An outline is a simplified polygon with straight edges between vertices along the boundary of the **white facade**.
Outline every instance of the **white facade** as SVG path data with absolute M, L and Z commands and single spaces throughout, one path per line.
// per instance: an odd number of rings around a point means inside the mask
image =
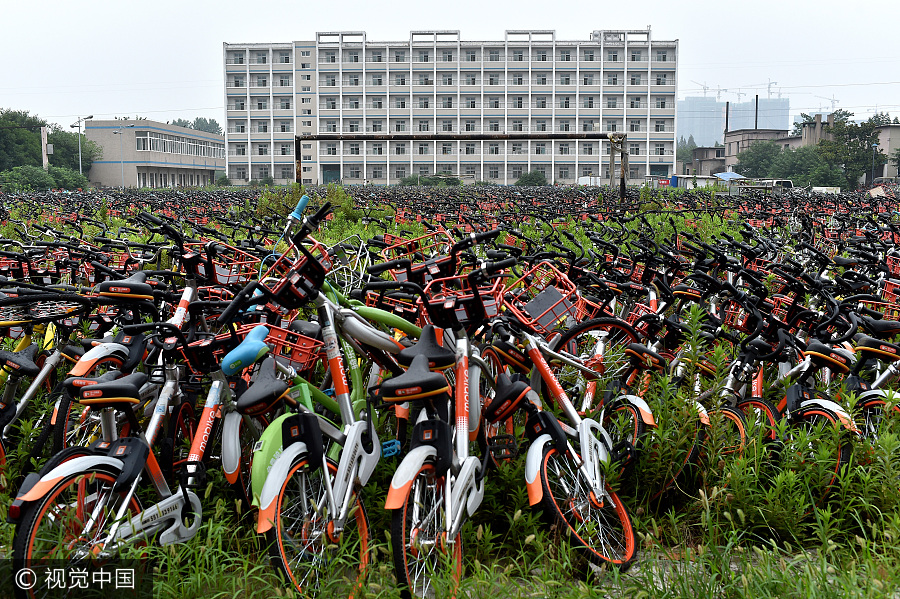
M 228 176 L 237 184 L 272 176 L 279 184 L 297 179 L 310 184 L 330 182 L 392 184 L 407 176 L 446 172 L 468 179 L 510 184 L 526 171 L 541 170 L 552 183 L 575 183 L 579 176 L 609 176 L 609 142 L 594 140 L 420 140 L 414 139 L 304 142 L 295 153 L 294 135 L 336 133 L 408 136 L 438 136 L 442 133 L 550 133 L 607 132 L 626 133 L 630 178 L 641 180 L 647 175 L 668 176 L 674 173 L 677 41 L 653 41 L 649 29 L 636 31 L 594 31 L 586 41 L 559 41 L 553 31 L 507 31 L 502 41 L 463 42 L 458 31 L 413 31 L 406 42 L 372 42 L 363 31 L 318 33 L 315 40 L 280 44 L 224 44 L 224 56 Z

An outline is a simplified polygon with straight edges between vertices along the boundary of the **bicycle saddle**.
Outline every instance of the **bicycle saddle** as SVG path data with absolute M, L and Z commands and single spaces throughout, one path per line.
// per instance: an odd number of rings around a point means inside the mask
M 140 403 L 140 390 L 148 378 L 145 373 L 138 372 L 115 380 L 82 387 L 79 403 L 90 406 L 119 408 Z
M 123 280 L 107 281 L 98 284 L 98 295 L 106 297 L 126 298 L 135 299 L 153 299 L 152 286 L 146 282 L 147 274 L 141 270 Z
M 19 352 L 0 350 L 0 367 L 16 376 L 24 376 L 33 377 L 40 373 L 40 368 L 36 365 L 34 361 L 38 348 L 38 344 L 33 344 Z
M 885 361 L 895 361 L 900 359 L 900 345 L 890 343 L 868 336 L 863 335 L 857 339 L 857 344 L 854 350 L 858 353 L 869 354 L 874 354 L 866 357 L 873 357 Z
M 456 363 L 456 356 L 455 352 L 438 344 L 434 325 L 426 325 L 422 330 L 419 341 L 412 346 L 401 350 L 398 356 L 398 362 L 401 366 L 409 368 L 417 356 L 424 356 L 427 360 L 429 368 L 436 371 L 441 371 L 451 367 Z
M 624 354 L 628 355 L 632 366 L 639 368 L 648 368 L 663 372 L 667 364 L 664 358 L 644 345 L 636 343 L 631 343 L 625 349 Z
M 843 374 L 848 372 L 853 363 L 852 357 L 848 356 L 845 351 L 816 341 L 811 341 L 807 346 L 806 350 L 800 353 L 805 357 L 809 357 L 816 366 L 820 367 L 826 367 Z
M 288 329 L 299 334 L 319 341 L 323 341 L 322 330 L 320 324 L 304 320 L 293 320 Z
M 238 412 L 252 416 L 262 414 L 280 405 L 289 387 L 288 383 L 276 377 L 274 358 L 270 356 L 262 362 L 256 378 L 249 387 L 238 399 L 236 407 Z
M 70 397 L 77 397 L 80 393 L 82 388 L 116 380 L 123 375 L 119 370 L 111 370 L 98 377 L 69 377 L 64 380 L 62 384 L 63 388 L 69 393 Z
M 378 394 L 383 401 L 390 403 L 399 403 L 433 398 L 450 393 L 450 387 L 445 377 L 440 372 L 433 372 L 429 370 L 429 360 L 423 353 L 414 357 L 407 371 L 400 375 L 389 379 L 382 383 L 379 389 Z
M 876 320 L 868 316 L 860 316 L 860 322 L 867 331 L 873 336 L 878 337 L 892 337 L 900 333 L 900 322 L 885 320 Z

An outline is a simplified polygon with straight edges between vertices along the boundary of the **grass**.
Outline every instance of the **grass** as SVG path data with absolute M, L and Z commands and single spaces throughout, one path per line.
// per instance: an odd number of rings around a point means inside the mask
M 482 508 L 463 526 L 464 574 L 457 596 L 493 598 L 684 597 L 886 597 L 900 586 L 900 424 L 894 416 L 876 441 L 854 443 L 852 462 L 840 472 L 830 496 L 820 501 L 817 489 L 834 445 L 845 440 L 828 428 L 810 430 L 797 438 L 794 447 L 816 447 L 816 451 L 771 451 L 760 430 L 750 428 L 751 441 L 741 456 L 723 454 L 728 434 L 715 417 L 705 439 L 699 467 L 687 473 L 673 492 L 658 498 L 656 493 L 696 443 L 697 417 L 688 395 L 665 377 L 656 378 L 647 397 L 659 421 L 629 478 L 616 481 L 639 536 L 640 552 L 633 568 L 625 574 L 611 568 L 586 568 L 562 536 L 528 505 L 522 460 L 504 463 L 489 476 Z M 211 481 L 203 497 L 204 521 L 197 535 L 185 545 L 134 549 L 157 563 L 156 595 L 161 598 L 294 596 L 293 592 L 269 566 L 263 538 L 254 532 L 253 514 L 238 515 L 220 472 L 210 469 Z M 372 558 L 360 591 L 353 582 L 354 559 L 349 555 L 333 563 L 319 596 L 399 597 L 390 551 L 390 514 L 383 507 L 388 483 L 398 461 L 385 458 L 362 494 L 374 539 Z M 375 233 L 360 222 L 360 215 L 341 188 L 328 187 L 329 199 L 339 208 L 321 237 L 332 242 L 357 233 L 365 238 Z M 303 190 L 268 191 L 257 207 L 260 214 L 284 214 L 292 209 Z M 734 231 L 734 223 L 704 215 L 689 226 L 675 217 L 679 230 L 693 229 L 705 239 L 722 231 Z M 0 557 L 8 555 L 14 528 L 4 522 L 11 494 L 0 492 Z M 648 214 L 659 239 L 672 230 L 667 216 Z M 708 358 L 721 369 L 732 357 L 719 348 Z M 20 468 L 12 456 L 6 478 L 15 479 Z M 534 237 L 543 236 L 541 225 L 523 227 Z M 447 575 L 440 586 L 449 595 L 454 582 Z M 694 334 L 694 356 L 705 354 Z M 584 233 L 573 225 L 571 229 L 582 242 Z M 406 229 L 421 232 L 421 225 L 405 225 Z M 112 227 L 125 223 L 107 219 Z

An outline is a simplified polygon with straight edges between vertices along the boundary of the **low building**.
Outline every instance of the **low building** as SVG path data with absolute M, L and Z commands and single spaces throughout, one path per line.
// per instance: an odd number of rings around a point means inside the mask
M 225 171 L 225 148 L 223 136 L 169 124 L 146 120 L 92 120 L 86 122 L 85 137 L 99 145 L 103 151 L 103 159 L 94 161 L 88 174 L 91 184 L 100 187 L 192 187 L 213 184 L 218 173 Z
M 896 177 L 900 176 L 900 169 L 896 163 L 890 162 L 900 145 L 900 124 L 889 124 L 877 127 L 879 138 L 879 150 L 888 157 L 888 161 L 886 165 L 876 166 L 874 176 L 876 177 Z
M 714 174 L 725 170 L 725 146 L 715 146 L 713 147 L 701 147 L 695 148 L 692 152 L 692 164 L 684 166 L 690 171 L 685 174 L 694 174 L 704 176 L 710 176 Z
M 762 141 L 776 141 L 789 137 L 789 131 L 777 129 L 740 129 L 725 132 L 725 166 L 727 170 L 731 171 L 738 162 L 738 154 L 746 150 L 755 143 Z

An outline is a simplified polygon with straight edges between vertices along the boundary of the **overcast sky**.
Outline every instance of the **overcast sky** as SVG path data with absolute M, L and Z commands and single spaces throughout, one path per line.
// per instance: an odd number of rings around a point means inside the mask
M 891 24 L 900 20 L 900 4 L 894 0 L 870 0 L 854 3 L 821 0 L 814 2 L 759 0 L 752 2 L 691 1 L 543 1 L 495 2 L 456 0 L 447 3 L 416 0 L 319 2 L 206 0 L 154 0 L 147 2 L 96 0 L 2 0 L 3 34 L 0 38 L 0 108 L 22 109 L 67 127 L 79 116 L 94 115 L 95 119 L 138 115 L 161 121 L 202 116 L 224 123 L 223 42 L 287 42 L 314 38 L 316 31 L 365 30 L 370 40 L 406 40 L 410 30 L 459 29 L 463 40 L 500 40 L 507 29 L 556 29 L 558 40 L 586 40 L 593 29 L 651 29 L 654 40 L 679 39 L 678 96 L 704 95 L 699 84 L 730 90 L 721 94 L 722 100 L 751 99 L 756 92 L 764 99 L 770 79 L 774 98 L 778 92 L 790 97 L 792 114 L 830 109 L 832 96 L 838 105 L 865 119 L 876 110 L 900 116 L 900 40 Z

